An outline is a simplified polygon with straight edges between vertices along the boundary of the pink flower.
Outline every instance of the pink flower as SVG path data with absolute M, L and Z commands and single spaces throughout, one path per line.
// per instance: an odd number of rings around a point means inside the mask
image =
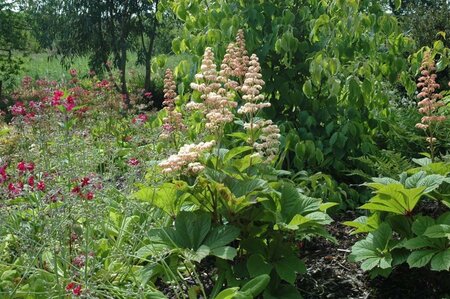
M 145 114 L 139 114 L 138 116 L 132 119 L 132 123 L 135 124 L 141 124 L 145 123 L 148 119 L 148 116 Z
M 144 92 L 144 97 L 149 98 L 153 97 L 152 96 L 152 93 L 150 92 L 146 92 L 145 94 Z
M 32 162 L 28 163 L 25 163 L 25 166 L 28 171 L 32 172 L 34 170 L 35 166 L 36 165 Z
M 64 102 L 64 106 L 68 112 L 69 111 L 70 111 L 76 106 L 74 97 L 72 96 L 68 96 L 65 103 Z
M 32 188 L 34 188 L 35 182 L 34 176 L 30 176 L 28 179 L 28 185 Z
M 72 77 L 76 77 L 78 73 L 76 69 L 71 69 L 69 72 Z
M 45 191 L 46 186 L 44 182 L 43 181 L 39 181 L 37 184 L 37 189 L 40 191 Z
M 92 192 L 88 192 L 86 195 L 86 199 L 89 200 L 93 200 L 94 198 L 94 194 Z
M 2 183 L 6 181 L 8 177 L 7 176 L 6 169 L 8 165 L 6 164 L 2 166 L 0 166 L 0 183 Z
M 128 160 L 128 165 L 132 166 L 136 166 L 140 164 L 140 161 L 139 160 L 135 158 L 132 158 Z
M 74 289 L 75 288 L 75 284 L 74 282 L 70 282 L 66 287 L 66 289 L 65 287 L 66 291 L 70 291 Z
M 81 285 L 76 286 L 75 289 L 74 287 L 72 291 L 74 295 L 75 296 L 80 296 L 82 292 L 81 289 Z
M 73 187 L 71 191 L 72 193 L 79 194 L 81 193 L 81 189 L 80 186 L 76 185 L 78 186 Z
M 73 261 L 72 262 L 73 265 L 79 268 L 83 267 L 85 264 L 86 257 L 84 255 L 80 255 L 76 257 L 75 257 Z
M 27 170 L 26 165 L 27 164 L 23 161 L 22 161 L 18 163 L 17 168 L 19 171 L 20 172 L 25 172 Z
M 26 114 L 26 110 L 23 103 L 21 102 L 16 102 L 11 108 L 11 113 L 15 116 L 21 115 L 25 115 Z
M 81 187 L 84 187 L 90 184 L 90 179 L 87 177 L 85 177 L 81 179 Z

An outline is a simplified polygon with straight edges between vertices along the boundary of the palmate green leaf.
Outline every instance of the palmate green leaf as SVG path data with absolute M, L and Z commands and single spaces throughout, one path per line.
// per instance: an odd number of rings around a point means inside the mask
M 262 190 L 267 187 L 267 181 L 266 181 L 262 179 L 250 179 L 240 180 L 228 178 L 226 181 L 226 185 L 237 198 L 248 195 L 252 192 L 259 190 Z
M 266 262 L 266 261 L 262 255 L 258 254 L 253 254 L 255 255 L 250 256 L 248 260 L 247 261 L 247 269 L 251 277 L 255 277 L 264 274 L 270 274 L 273 268 L 273 266 Z
M 417 218 L 412 225 L 412 230 L 415 234 L 419 236 L 423 235 L 427 228 L 435 224 L 435 220 L 432 218 L 428 216 L 421 216 Z
M 223 247 L 218 247 L 213 249 L 210 251 L 211 255 L 213 255 L 226 260 L 232 260 L 236 257 L 237 253 L 237 251 L 235 248 L 228 246 L 221 246 Z
M 391 267 L 392 257 L 388 249 L 389 242 L 392 236 L 392 230 L 388 224 L 384 223 L 375 231 L 369 234 L 365 239 L 361 240 L 355 243 L 355 244 L 352 248 L 350 259 L 356 261 L 363 261 L 361 268 L 365 271 L 371 270 L 376 267 L 384 269 Z
M 275 263 L 275 269 L 280 278 L 290 283 L 290 284 L 294 284 L 298 273 L 306 273 L 306 267 L 303 261 L 294 255 L 290 255 L 283 258 Z
M 450 269 L 450 248 L 445 249 L 447 250 L 441 251 L 434 256 L 431 261 L 431 269 L 435 271 L 449 271 Z
M 203 243 L 204 244 L 208 246 L 212 249 L 213 249 L 224 246 L 228 244 L 238 238 L 240 231 L 239 229 L 235 227 L 230 225 L 225 225 L 227 226 L 215 227 L 211 229 Z
M 429 247 L 431 244 L 430 240 L 424 237 L 421 236 L 407 240 L 406 241 L 402 243 L 402 246 L 410 250 L 414 250 L 422 248 Z
M 418 186 L 417 184 L 419 181 L 427 176 L 426 172 L 422 171 L 419 172 L 409 177 L 405 180 L 405 187 L 408 188 L 413 188 Z
M 253 150 L 253 147 L 247 146 L 239 146 L 241 147 L 236 147 L 230 150 L 226 153 L 224 157 L 223 162 L 226 163 L 238 155 L 246 152 L 249 151 Z
M 364 233 L 367 232 L 371 232 L 377 229 L 381 223 L 379 213 L 375 213 L 369 217 L 365 216 L 361 216 L 356 219 L 352 221 L 349 221 L 343 222 L 343 224 L 352 227 L 356 228 L 356 230 L 350 234 Z
M 407 260 L 408 265 L 412 268 L 418 268 L 423 267 L 429 263 L 432 258 L 438 251 L 439 250 L 431 249 L 427 249 L 425 250 L 421 250 L 413 251 L 410 255 Z
M 292 184 L 287 183 L 283 183 L 281 187 L 280 208 L 280 214 L 282 222 L 288 223 L 292 220 L 295 215 L 299 214 L 304 216 L 309 213 L 317 211 L 320 209 L 321 201 L 320 199 L 312 198 L 304 195 Z
M 178 215 L 175 221 L 175 228 L 178 239 L 181 243 L 179 246 L 183 248 L 188 248 L 196 250 L 201 246 L 211 227 L 211 219 L 210 215 L 205 212 L 199 211 L 191 212 L 182 211 Z
M 442 224 L 436 224 L 438 225 L 434 225 L 427 228 L 423 235 L 430 238 L 446 238 L 450 239 L 450 225 Z
M 443 176 L 435 174 L 429 175 L 425 177 L 424 177 L 417 182 L 417 187 L 423 186 L 427 188 L 424 191 L 424 193 L 428 193 L 438 188 L 447 179 Z
M 399 184 L 390 184 L 379 188 L 376 192 L 377 194 L 366 204 L 359 208 L 366 209 L 377 211 L 384 211 L 393 213 L 401 215 L 406 214 L 412 211 L 423 194 L 425 187 L 414 188 L 410 189 L 406 189 L 403 185 Z

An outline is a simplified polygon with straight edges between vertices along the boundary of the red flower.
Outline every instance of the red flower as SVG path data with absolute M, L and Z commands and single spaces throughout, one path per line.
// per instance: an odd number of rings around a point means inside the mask
M 76 257 L 75 257 L 72 262 L 73 265 L 79 268 L 83 267 L 85 264 L 86 259 L 85 255 L 80 255 Z
M 37 189 L 40 191 L 45 191 L 46 186 L 44 182 L 43 181 L 39 181 L 37 184 Z
M 32 172 L 34 170 L 35 166 L 36 165 L 32 162 L 28 163 L 25 163 L 25 166 L 28 171 Z
M 128 165 L 132 166 L 136 166 L 139 165 L 140 161 L 139 160 L 135 158 L 132 158 L 128 160 Z
M 15 116 L 21 115 L 25 115 L 26 114 L 26 110 L 23 103 L 21 102 L 16 102 L 11 108 L 11 113 Z
M 79 194 L 81 193 L 81 189 L 80 186 L 76 185 L 78 186 L 73 187 L 71 191 L 73 193 Z
M 6 169 L 8 165 L 6 164 L 2 166 L 0 166 L 0 183 L 2 183 L 6 181 L 7 180 L 7 176 Z
M 72 291 L 75 296 L 80 296 L 82 291 L 81 290 L 81 285 L 76 286 L 75 289 L 74 287 Z
M 34 182 L 34 177 L 32 176 L 31 175 L 28 179 L 28 185 L 33 188 L 34 188 L 35 180 Z
M 93 200 L 94 198 L 94 194 L 92 192 L 88 192 L 86 195 L 86 199 L 89 200 Z
M 81 179 L 81 187 L 84 187 L 90 184 L 90 179 L 87 177 L 85 177 Z
M 136 117 L 132 119 L 132 123 L 135 124 L 141 124 L 145 123 L 148 119 L 148 116 L 145 114 L 141 114 Z
M 76 77 L 78 73 L 76 69 L 71 69 L 69 72 L 72 77 Z
M 65 287 L 66 291 L 70 291 L 75 288 L 75 284 L 74 282 L 70 282 L 66 287 L 66 289 Z
M 20 172 L 25 172 L 27 168 L 26 167 L 26 163 L 23 161 L 22 161 L 18 163 L 17 168 Z
M 64 106 L 68 112 L 69 111 L 70 111 L 76 106 L 74 97 L 72 96 L 68 96 L 65 103 L 64 102 Z
M 144 96 L 148 98 L 152 97 L 152 93 L 151 92 L 147 92 L 143 94 L 145 95 Z

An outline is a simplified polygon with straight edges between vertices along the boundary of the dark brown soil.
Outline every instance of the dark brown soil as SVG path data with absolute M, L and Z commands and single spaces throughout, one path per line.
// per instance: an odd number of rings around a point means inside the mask
M 351 229 L 341 224 L 343 221 L 355 219 L 357 216 L 348 213 L 328 227 L 331 234 L 340 242 L 336 244 L 319 239 L 307 242 L 304 247 L 303 256 L 309 272 L 298 279 L 298 287 L 305 298 L 384 298 L 420 298 L 427 299 L 450 298 L 450 272 L 434 272 L 427 269 L 410 269 L 407 265 L 396 268 L 388 278 L 378 278 L 371 280 L 367 274 L 361 271 L 358 264 L 348 262 L 351 247 L 359 238 L 349 234 Z

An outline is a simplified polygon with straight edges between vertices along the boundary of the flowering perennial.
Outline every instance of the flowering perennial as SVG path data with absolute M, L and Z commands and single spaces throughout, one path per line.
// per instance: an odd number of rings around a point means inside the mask
M 211 141 L 209 142 L 202 142 L 198 144 L 188 144 L 181 147 L 177 154 L 172 155 L 166 160 L 162 161 L 159 165 L 161 167 L 164 174 L 167 174 L 180 171 L 181 170 L 186 170 L 187 173 L 197 173 L 204 169 L 204 166 L 199 163 L 198 160 L 201 154 L 202 153 L 210 149 L 215 145 L 215 141 Z
M 166 139 L 170 137 L 172 133 L 183 130 L 186 128 L 182 120 L 182 114 L 175 110 L 175 100 L 177 96 L 176 90 L 176 86 L 171 69 L 167 69 L 165 74 L 164 83 L 164 100 L 163 102 L 164 108 L 167 112 L 167 116 L 163 118 L 162 132 L 160 136 L 161 138 Z
M 434 144 L 436 141 L 433 130 L 438 123 L 445 121 L 446 117 L 442 115 L 437 115 L 439 107 L 446 105 L 441 100 L 443 96 L 436 91 L 440 86 L 436 81 L 437 76 L 435 73 L 436 69 L 434 60 L 431 56 L 430 52 L 425 52 L 420 70 L 422 75 L 418 80 L 417 87 L 421 90 L 417 97 L 422 100 L 418 101 L 419 113 L 424 115 L 421 120 L 421 122 L 416 124 L 416 127 L 425 131 L 427 135 L 426 141 L 430 144 L 430 150 L 433 159 Z

